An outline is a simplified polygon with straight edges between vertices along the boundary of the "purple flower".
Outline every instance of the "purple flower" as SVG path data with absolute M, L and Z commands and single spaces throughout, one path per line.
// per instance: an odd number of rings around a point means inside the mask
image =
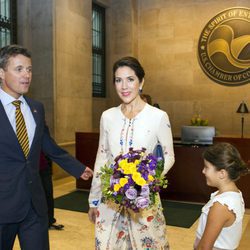
M 153 159 L 150 160 L 152 161 L 149 161 L 148 165 L 149 163 L 149 169 L 151 170 L 155 170 L 157 165 L 157 160 Z
M 140 196 L 147 198 L 149 195 L 150 189 L 149 191 L 149 186 L 148 185 L 144 185 L 143 187 L 142 185 Z
M 118 172 L 115 168 L 113 176 L 115 178 L 121 178 L 122 176 L 122 174 L 119 170 Z
M 111 175 L 110 182 L 110 186 L 112 186 L 119 183 L 119 179 L 117 179 L 112 176 Z
M 130 188 L 130 187 L 129 183 L 125 184 L 123 188 L 125 192 L 126 191 Z
M 155 170 L 149 170 L 149 174 L 153 176 L 157 173 L 156 172 Z
M 149 202 L 150 202 L 148 198 L 143 197 L 139 196 L 140 197 L 137 197 L 135 201 L 136 207 L 141 208 L 142 208 L 142 209 L 147 207 L 149 206 Z
M 129 188 L 125 193 L 126 197 L 131 200 L 135 199 L 137 196 L 137 190 L 133 188 Z

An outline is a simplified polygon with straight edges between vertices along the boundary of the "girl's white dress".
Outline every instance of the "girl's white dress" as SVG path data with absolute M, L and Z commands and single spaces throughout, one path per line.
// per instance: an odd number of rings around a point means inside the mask
M 149 249 L 151 250 L 168 249 L 168 244 L 166 236 L 166 226 L 161 204 L 157 205 L 150 209 L 146 209 L 139 213 L 136 213 L 128 209 L 125 209 L 114 203 L 103 203 L 102 200 L 101 182 L 98 174 L 101 167 L 110 162 L 113 162 L 114 158 L 121 153 L 127 153 L 130 147 L 137 149 L 146 148 L 146 153 L 152 153 L 158 141 L 162 144 L 165 162 L 163 174 L 167 173 L 174 163 L 174 157 L 172 133 L 168 116 L 165 112 L 147 104 L 146 104 L 142 111 L 133 119 L 129 119 L 124 116 L 121 110 L 121 106 L 115 107 L 103 112 L 100 123 L 100 132 L 99 145 L 96 159 L 93 179 L 89 197 L 89 203 L 90 207 L 98 207 L 98 214 L 96 220 L 95 231 L 96 249 L 101 250 L 113 250 L 117 249 L 122 250 Z
M 202 213 L 200 217 L 198 226 L 196 236 L 198 240 L 197 243 L 201 238 L 204 232 L 206 226 L 207 218 L 210 209 L 216 201 L 223 205 L 227 206 L 228 209 L 234 213 L 236 217 L 235 222 L 231 226 L 223 228 L 215 242 L 214 247 L 216 249 L 231 250 L 235 250 L 238 246 L 241 238 L 242 232 L 242 222 L 245 210 L 244 200 L 241 192 L 226 192 L 219 194 L 218 195 L 218 191 L 212 193 L 210 199 L 206 205 L 202 209 Z

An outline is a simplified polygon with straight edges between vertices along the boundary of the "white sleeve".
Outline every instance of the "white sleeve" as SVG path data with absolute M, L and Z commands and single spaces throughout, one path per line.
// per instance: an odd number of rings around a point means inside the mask
M 225 192 L 224 195 L 215 196 L 211 205 L 212 206 L 215 202 L 219 202 L 222 205 L 227 207 L 229 211 L 234 211 L 232 212 L 236 215 L 236 219 L 235 222 L 238 222 L 242 220 L 245 212 L 244 200 L 241 198 L 239 198 L 239 194 L 235 193 L 236 194 L 228 192 L 227 195 Z
M 103 114 L 100 121 L 100 127 L 99 144 L 95 163 L 94 168 L 94 172 L 90 191 L 89 198 L 89 206 L 92 207 L 98 207 L 101 201 L 102 196 L 101 183 L 100 175 L 99 174 L 101 167 L 105 165 L 108 161 L 109 150 L 108 149 L 107 132 L 105 129 Z
M 164 112 L 164 114 L 161 119 L 160 122 L 159 127 L 157 131 L 157 135 L 158 139 L 161 144 L 163 150 L 164 158 L 164 169 L 162 173 L 162 176 L 164 176 L 170 169 L 173 165 L 175 161 L 174 151 L 173 146 L 173 140 L 170 122 L 167 113 Z

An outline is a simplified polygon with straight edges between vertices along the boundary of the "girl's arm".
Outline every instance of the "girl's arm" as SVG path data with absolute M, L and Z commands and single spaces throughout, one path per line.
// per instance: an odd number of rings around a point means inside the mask
M 234 221 L 236 217 L 235 218 L 235 214 L 232 211 L 228 210 L 227 206 L 223 205 L 219 202 L 215 202 L 209 211 L 206 226 L 204 232 L 200 241 L 197 247 L 197 250 L 212 250 L 215 242 L 224 226 L 225 227 L 231 226 Z

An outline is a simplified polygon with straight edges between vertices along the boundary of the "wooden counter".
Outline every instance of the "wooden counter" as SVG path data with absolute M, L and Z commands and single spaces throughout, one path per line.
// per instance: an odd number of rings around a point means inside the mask
M 206 181 L 204 176 L 202 173 L 203 165 L 204 167 L 202 156 L 203 151 L 208 147 L 206 146 L 202 146 L 198 147 L 196 146 L 178 145 L 174 145 L 175 158 L 175 162 L 173 166 L 167 174 L 167 178 L 169 183 L 167 189 L 162 192 L 161 195 L 164 198 L 174 200 L 189 201 L 196 202 L 200 202 L 204 203 L 209 199 L 210 193 L 214 191 L 214 189 L 206 185 Z
M 202 173 L 203 165 L 202 153 L 208 146 L 196 146 L 174 145 L 175 157 L 175 163 L 167 175 L 167 178 L 169 182 L 167 189 L 161 191 L 161 197 L 173 200 L 199 202 L 204 203 L 208 201 L 210 195 L 215 189 L 207 186 L 205 178 Z M 99 134 L 97 133 L 88 133 L 76 132 L 76 158 L 93 169 L 98 146 Z M 229 142 L 236 146 L 241 153 L 242 157 L 246 162 L 250 160 L 250 139 L 240 138 L 225 138 L 221 137 L 214 139 L 214 142 Z M 250 175 L 241 177 L 237 184 L 243 194 L 247 208 L 250 208 Z M 76 181 L 76 187 L 80 189 L 89 189 L 91 184 L 91 180 L 87 181 L 87 182 L 80 179 Z

